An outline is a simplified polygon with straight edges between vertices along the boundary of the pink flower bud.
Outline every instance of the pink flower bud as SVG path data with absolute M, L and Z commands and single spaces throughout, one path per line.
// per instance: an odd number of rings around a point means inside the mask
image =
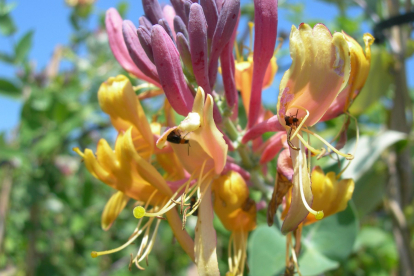
M 152 29 L 151 37 L 154 60 L 159 76 L 160 82 L 169 102 L 176 112 L 183 116 L 187 116 L 192 107 L 194 99 L 189 88 L 185 80 L 181 65 L 180 56 L 176 47 L 171 39 L 165 31 L 160 25 L 154 25 Z

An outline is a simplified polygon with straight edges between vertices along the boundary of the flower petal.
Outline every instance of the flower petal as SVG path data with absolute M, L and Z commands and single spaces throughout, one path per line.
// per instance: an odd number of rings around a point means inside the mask
M 213 211 L 211 193 L 211 185 L 209 185 L 206 191 L 203 199 L 198 209 L 198 217 L 197 224 L 195 230 L 195 237 L 194 241 L 195 245 L 195 262 L 197 266 L 197 271 L 200 276 L 209 276 L 220 275 L 217 258 L 216 249 L 217 238 L 216 237 L 216 232 L 213 226 L 213 220 L 214 216 Z
M 296 229 L 299 224 L 304 220 L 309 213 L 302 200 L 301 196 L 300 185 L 301 180 L 304 194 L 307 204 L 312 207 L 313 198 L 311 188 L 311 182 L 310 180 L 306 162 L 306 154 L 302 147 L 301 151 L 290 150 L 294 170 L 293 181 L 292 180 L 293 186 L 291 192 L 291 203 L 287 214 L 284 220 L 281 230 L 282 233 L 285 234 Z M 299 147 L 299 141 L 297 137 L 292 140 L 292 144 L 297 147 Z M 301 175 L 299 172 L 299 166 L 301 171 Z
M 293 25 L 290 37 L 290 49 L 292 60 L 292 64 L 290 68 L 284 75 L 281 82 L 278 105 L 278 113 L 280 124 L 285 125 L 284 116 L 298 113 L 298 118 L 303 118 L 306 112 L 300 108 L 306 109 L 310 113 L 305 125 L 311 126 L 318 122 L 327 110 L 337 96 L 347 84 L 350 73 L 350 53 L 348 44 L 342 33 L 336 33 L 332 36 L 329 30 L 323 24 L 318 24 L 312 29 L 308 24 L 301 24 L 297 30 Z
M 109 115 L 114 125 L 118 131 L 125 130 L 127 129 L 122 129 L 124 124 L 118 124 L 115 122 L 119 122 L 118 118 L 131 124 L 138 130 L 144 141 L 148 146 L 145 147 L 146 151 L 144 158 L 149 158 L 153 151 L 154 144 L 153 135 L 149 124 L 147 120 L 143 109 L 139 101 L 136 96 L 129 79 L 122 75 L 118 75 L 117 77 L 110 77 L 106 82 L 102 83 L 98 92 L 98 97 L 99 103 L 103 111 Z
M 119 191 L 114 194 L 111 197 L 106 204 L 102 214 L 101 221 L 101 226 L 104 231 L 108 231 L 115 220 L 124 208 L 129 200 L 129 199 L 130 198 L 121 192 Z

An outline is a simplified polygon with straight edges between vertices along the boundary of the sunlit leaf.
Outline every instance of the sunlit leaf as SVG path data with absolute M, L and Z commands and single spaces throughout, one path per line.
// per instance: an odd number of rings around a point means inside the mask
M 22 62 L 26 59 L 29 52 L 32 46 L 32 43 L 34 31 L 29 31 L 20 39 L 15 48 L 15 62 L 18 64 Z

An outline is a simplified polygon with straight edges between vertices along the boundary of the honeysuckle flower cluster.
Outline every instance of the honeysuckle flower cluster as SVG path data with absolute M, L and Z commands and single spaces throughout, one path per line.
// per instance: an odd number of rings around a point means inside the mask
M 99 141 L 95 155 L 90 149 L 74 149 L 83 159 L 86 167 L 96 178 L 115 189 L 102 214 L 102 228 L 107 231 L 131 198 L 136 205 L 131 213 L 138 219 L 137 227 L 125 244 L 116 249 L 91 253 L 94 257 L 118 251 L 130 245 L 139 238 L 140 242 L 135 257 L 130 261 L 143 270 L 142 262 L 150 253 L 155 241 L 159 224 L 166 219 L 180 245 L 196 265 L 199 275 L 219 275 L 216 234 L 213 224 L 214 214 L 218 217 L 226 229 L 230 230 L 228 275 L 244 275 L 248 234 L 256 228 L 256 213 L 264 205 L 251 199 L 249 190 L 259 190 L 268 207 L 268 224 L 272 225 L 277 208 L 282 205 L 282 233 L 289 233 L 303 223 L 308 224 L 344 209 L 352 195 L 354 184 L 352 179 L 341 180 L 332 172 L 324 173 L 319 166 L 311 170 L 311 156 L 323 157 L 330 154 L 339 154 L 352 161 L 353 154 L 341 152 L 310 129 L 314 124 L 345 114 L 366 81 L 370 63 L 370 47 L 374 39 L 370 34 L 364 34 L 365 52 L 353 38 L 342 32 L 331 33 L 325 25 L 317 24 L 312 28 L 304 23 L 292 28 L 289 41 L 292 64 L 281 81 L 276 115 L 264 108 L 261 98 L 262 90 L 270 85 L 277 70 L 275 55 L 278 17 L 277 0 L 254 0 L 255 20 L 250 24 L 252 41 L 246 53 L 235 41 L 240 14 L 240 0 L 171 0 L 171 5 L 161 6 L 157 0 L 142 0 L 145 16 L 140 16 L 138 26 L 128 20 L 123 20 L 115 9 L 108 9 L 106 16 L 106 27 L 110 46 L 115 57 L 131 78 L 121 75 L 110 78 L 102 84 L 98 92 L 99 103 L 103 111 L 108 114 L 118 135 L 113 149 L 104 138 Z M 166 96 L 164 105 L 150 122 L 142 107 L 141 99 Z M 194 238 L 187 233 L 187 218 L 191 215 L 198 215 Z M 247 126 L 242 127 L 238 116 L 239 93 L 242 99 L 240 106 L 246 110 Z M 267 171 L 270 162 L 277 157 L 277 173 L 270 183 Z M 314 149 L 310 143 L 309 135 L 313 135 L 326 145 L 326 149 Z M 264 142 L 262 135 L 266 132 L 277 132 Z M 176 122 L 176 114 L 183 116 L 181 122 Z

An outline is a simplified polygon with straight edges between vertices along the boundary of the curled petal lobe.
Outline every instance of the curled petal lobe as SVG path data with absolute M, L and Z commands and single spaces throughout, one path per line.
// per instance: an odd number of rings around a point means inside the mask
M 168 100 L 176 112 L 184 116 L 188 114 L 191 109 L 193 98 L 191 93 L 184 78 L 184 75 L 182 71 L 180 57 L 177 49 L 171 39 L 162 27 L 156 24 L 152 29 L 151 38 L 155 64 L 159 74 L 160 82 Z
M 324 211 L 325 217 L 329 216 L 346 209 L 348 201 L 351 199 L 354 189 L 355 185 L 353 179 L 345 179 L 338 181 L 334 172 L 328 172 L 326 175 L 320 167 L 315 167 L 312 172 L 311 176 L 312 182 L 312 191 L 314 198 L 312 207 L 315 209 L 322 210 Z M 309 214 L 305 220 L 305 224 L 309 224 L 313 223 L 317 221 L 313 215 Z
M 205 94 L 203 90 L 199 87 L 194 103 L 192 111 L 178 127 L 169 129 L 161 136 L 157 142 L 157 147 L 162 148 L 166 143 L 168 135 L 177 128 L 188 140 L 191 148 L 187 148 L 185 145 L 175 144 L 171 144 L 178 157 L 186 170 L 191 173 L 199 170 L 206 161 L 205 168 L 206 171 L 213 169 L 217 175 L 223 171 L 226 162 L 228 146 L 223 138 L 223 134 L 218 129 L 213 118 L 213 101 L 211 96 L 207 95 L 206 100 L 204 100 Z
M 128 201 L 129 201 L 129 197 L 124 194 L 121 192 L 117 192 L 113 195 L 112 195 L 105 206 L 103 213 L 102 212 L 101 225 L 103 230 L 108 231 L 111 226 L 120 213 L 125 207 Z
M 374 38 L 368 33 L 364 34 L 365 49 L 365 53 L 360 45 L 354 39 L 343 32 L 349 47 L 351 55 L 351 71 L 347 87 L 339 94 L 331 105 L 328 111 L 324 115 L 320 121 L 325 121 L 334 118 L 347 111 L 350 106 L 358 95 L 367 80 L 370 67 L 371 59 L 371 52 L 370 47 L 374 41 Z
M 143 109 L 139 101 L 136 96 L 129 79 L 122 75 L 110 78 L 102 84 L 98 92 L 98 97 L 99 103 L 103 111 L 109 115 L 114 125 L 119 131 L 124 130 L 124 131 L 132 125 L 138 130 L 143 139 L 142 143 L 146 143 L 148 146 L 146 147 L 148 152 L 145 154 L 145 158 L 149 158 L 152 153 L 154 145 L 153 136 L 150 126 L 147 120 Z M 120 121 L 121 120 L 129 123 L 129 127 L 124 128 L 125 124 Z
M 311 126 L 318 122 L 327 110 L 336 97 L 347 85 L 350 73 L 350 54 L 349 47 L 344 35 L 340 33 L 331 34 L 329 30 L 322 24 L 318 24 L 312 29 L 308 24 L 301 24 L 298 29 L 293 26 L 290 37 L 290 52 L 292 59 L 292 64 L 290 68 L 284 75 L 280 84 L 280 89 L 278 104 L 278 114 L 280 124 L 285 126 L 285 116 L 287 116 L 298 113 L 298 118 L 303 118 L 305 114 L 304 108 L 309 112 L 309 117 L 307 118 L 306 125 Z

